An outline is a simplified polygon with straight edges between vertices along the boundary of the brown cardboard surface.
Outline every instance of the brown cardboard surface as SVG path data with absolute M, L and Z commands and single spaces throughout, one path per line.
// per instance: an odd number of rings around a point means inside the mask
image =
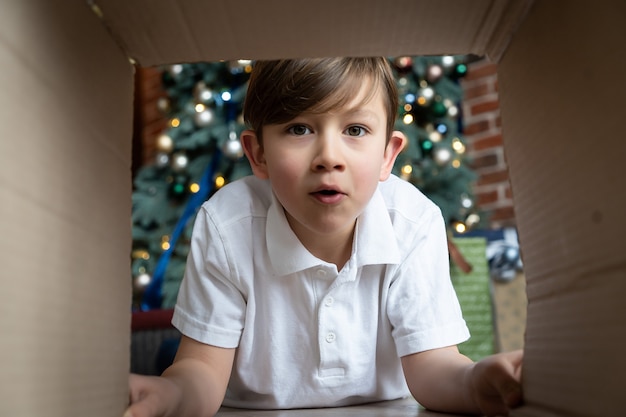
M 379 55 L 470 53 L 498 56 L 505 47 L 531 2 L 527 0 L 506 1 L 498 0 L 398 0 L 391 3 L 377 0 L 267 0 L 161 1 L 156 8 L 152 0 L 96 0 L 105 23 L 131 57 L 144 66 L 167 63 L 246 58 L 250 59 L 306 56 Z
M 621 77 L 626 73 L 624 3 L 616 0 L 598 6 L 582 1 L 536 1 L 516 34 L 517 23 L 524 17 L 530 1 L 478 0 L 402 0 L 391 3 L 373 0 L 165 1 L 100 0 L 97 4 L 105 19 L 100 22 L 83 2 L 11 1 L 3 3 L 0 24 L 0 249 L 2 291 L 0 295 L 0 416 L 119 416 L 125 407 L 129 349 L 130 155 L 132 75 L 125 53 L 147 66 L 181 61 L 314 55 L 485 53 L 497 58 L 505 50 L 499 71 L 504 136 L 529 295 L 524 382 L 528 404 L 516 416 L 622 416 L 621 377 L 626 373 L 624 315 L 626 252 L 622 243 L 626 225 L 622 166 L 626 150 L 622 132 L 626 86 Z
M 127 397 L 125 373 L 128 367 L 130 285 L 128 280 L 130 240 L 130 139 L 132 119 L 132 71 L 128 62 L 87 7 L 76 2 L 12 2 L 3 3 L 0 15 L 0 197 L 0 284 L 0 416 L 100 416 L 121 415 Z
M 626 146 L 623 135 L 626 89 L 623 76 L 626 71 L 625 27 L 626 5 L 618 1 L 608 2 L 590 11 L 588 2 L 545 2 L 537 3 L 512 41 L 499 67 L 503 132 L 527 281 L 528 319 L 525 349 L 524 383 L 527 400 L 533 408 L 519 415 L 532 416 L 546 415 L 550 409 L 557 415 L 578 416 L 620 416 L 624 414 L 621 400 L 626 363 L 623 347 L 626 337 L 624 297 L 626 293 L 626 253 L 623 242 L 626 231 L 626 195 L 623 190 L 623 168 Z

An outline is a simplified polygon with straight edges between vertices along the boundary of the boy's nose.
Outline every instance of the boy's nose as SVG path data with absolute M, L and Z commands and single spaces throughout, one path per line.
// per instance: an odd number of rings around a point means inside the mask
M 336 139 L 329 137 L 320 137 L 318 143 L 315 156 L 312 161 L 312 169 L 316 171 L 331 170 L 343 170 L 345 167 L 345 163 L 343 159 L 340 142 Z

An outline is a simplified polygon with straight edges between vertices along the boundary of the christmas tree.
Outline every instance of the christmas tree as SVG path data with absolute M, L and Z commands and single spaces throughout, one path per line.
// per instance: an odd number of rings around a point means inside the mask
M 133 246 L 132 259 L 133 309 L 171 308 L 175 302 L 188 251 L 193 219 L 200 205 L 224 184 L 251 173 L 237 137 L 243 129 L 242 106 L 253 62 L 246 60 L 227 62 L 179 64 L 164 68 L 162 78 L 167 97 L 160 102 L 160 108 L 169 118 L 169 126 L 157 139 L 155 160 L 138 171 L 134 181 L 132 224 Z M 395 128 L 407 134 L 410 142 L 397 159 L 394 173 L 412 183 L 439 205 L 450 228 L 460 232 L 476 224 L 480 219 L 474 209 L 471 187 L 474 176 L 464 157 L 465 146 L 461 133 L 462 128 L 460 106 L 462 91 L 458 81 L 467 71 L 466 56 L 407 57 L 389 58 L 396 72 L 400 104 Z

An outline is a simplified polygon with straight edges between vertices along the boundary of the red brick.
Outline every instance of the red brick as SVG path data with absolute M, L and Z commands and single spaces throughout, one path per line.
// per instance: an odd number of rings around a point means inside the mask
M 498 156 L 495 154 L 484 155 L 479 157 L 475 157 L 471 159 L 470 165 L 472 169 L 476 170 L 482 168 L 487 168 L 495 166 L 498 164 Z
M 471 123 L 465 126 L 464 127 L 463 131 L 464 135 L 468 136 L 487 131 L 490 127 L 490 124 L 488 120 L 482 120 L 477 122 Z
M 478 186 L 495 184 L 502 183 L 508 183 L 509 179 L 507 170 L 501 170 L 495 172 L 487 173 L 483 173 L 478 180 L 477 183 Z
M 487 95 L 490 91 L 490 83 L 481 83 L 465 89 L 464 88 L 463 97 L 465 100 L 469 100 Z
M 162 89 L 162 70 L 154 67 L 141 67 L 138 69 L 138 73 L 142 81 L 146 87 L 152 88 L 156 87 L 158 89 Z
M 488 192 L 478 193 L 476 196 L 477 201 L 477 205 L 480 206 L 489 204 L 497 202 L 499 197 L 498 196 L 498 192 L 496 191 L 492 191 Z
M 136 75 L 136 93 L 140 98 L 142 102 L 146 103 L 157 99 L 158 98 L 166 95 L 162 85 L 162 81 L 161 70 L 154 68 L 138 68 Z
M 158 109 L 156 101 L 149 101 L 151 102 L 146 102 L 142 109 L 142 117 L 144 124 L 149 124 L 162 121 L 164 125 L 167 118 L 166 118 L 162 111 Z
M 484 102 L 475 104 L 471 106 L 470 111 L 471 114 L 474 115 L 492 112 L 495 113 L 499 112 L 499 103 L 496 99 Z
M 495 221 L 514 220 L 515 216 L 514 207 L 512 206 L 508 206 L 504 207 L 498 208 L 492 211 L 490 218 L 491 221 Z
M 474 140 L 472 144 L 473 149 L 477 151 L 504 146 L 503 145 L 502 134 L 497 134 L 483 138 Z

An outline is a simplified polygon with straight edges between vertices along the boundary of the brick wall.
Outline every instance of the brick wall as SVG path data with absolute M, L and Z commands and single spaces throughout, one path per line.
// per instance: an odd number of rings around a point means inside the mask
M 136 67 L 135 78 L 134 132 L 133 133 L 133 175 L 143 165 L 153 161 L 156 151 L 156 139 L 161 132 L 165 129 L 168 121 L 163 112 L 159 110 L 158 102 L 159 98 L 166 97 L 166 94 L 162 87 L 161 72 L 158 68 L 150 68 Z
M 508 177 L 508 168 L 504 154 L 500 119 L 496 65 L 485 60 L 479 60 L 469 64 L 467 75 L 461 81 L 464 92 L 463 108 L 464 130 L 464 135 L 472 167 L 479 177 L 474 189 L 476 196 L 478 208 L 487 214 L 490 228 L 497 228 L 511 226 L 515 226 L 515 218 L 511 190 Z
M 475 187 L 478 208 L 488 215 L 489 227 L 496 228 L 516 225 L 511 194 L 508 178 L 508 169 L 503 151 L 497 87 L 496 65 L 480 59 L 470 64 L 467 76 L 462 79 L 462 86 L 464 90 L 463 113 L 464 121 L 464 134 L 472 167 L 479 177 Z M 136 77 L 136 98 L 134 144 L 134 156 L 133 160 L 134 170 L 143 164 L 153 160 L 155 152 L 155 141 L 160 132 L 165 128 L 167 120 L 158 109 L 158 99 L 165 96 L 161 83 L 161 72 L 155 68 L 137 68 Z

